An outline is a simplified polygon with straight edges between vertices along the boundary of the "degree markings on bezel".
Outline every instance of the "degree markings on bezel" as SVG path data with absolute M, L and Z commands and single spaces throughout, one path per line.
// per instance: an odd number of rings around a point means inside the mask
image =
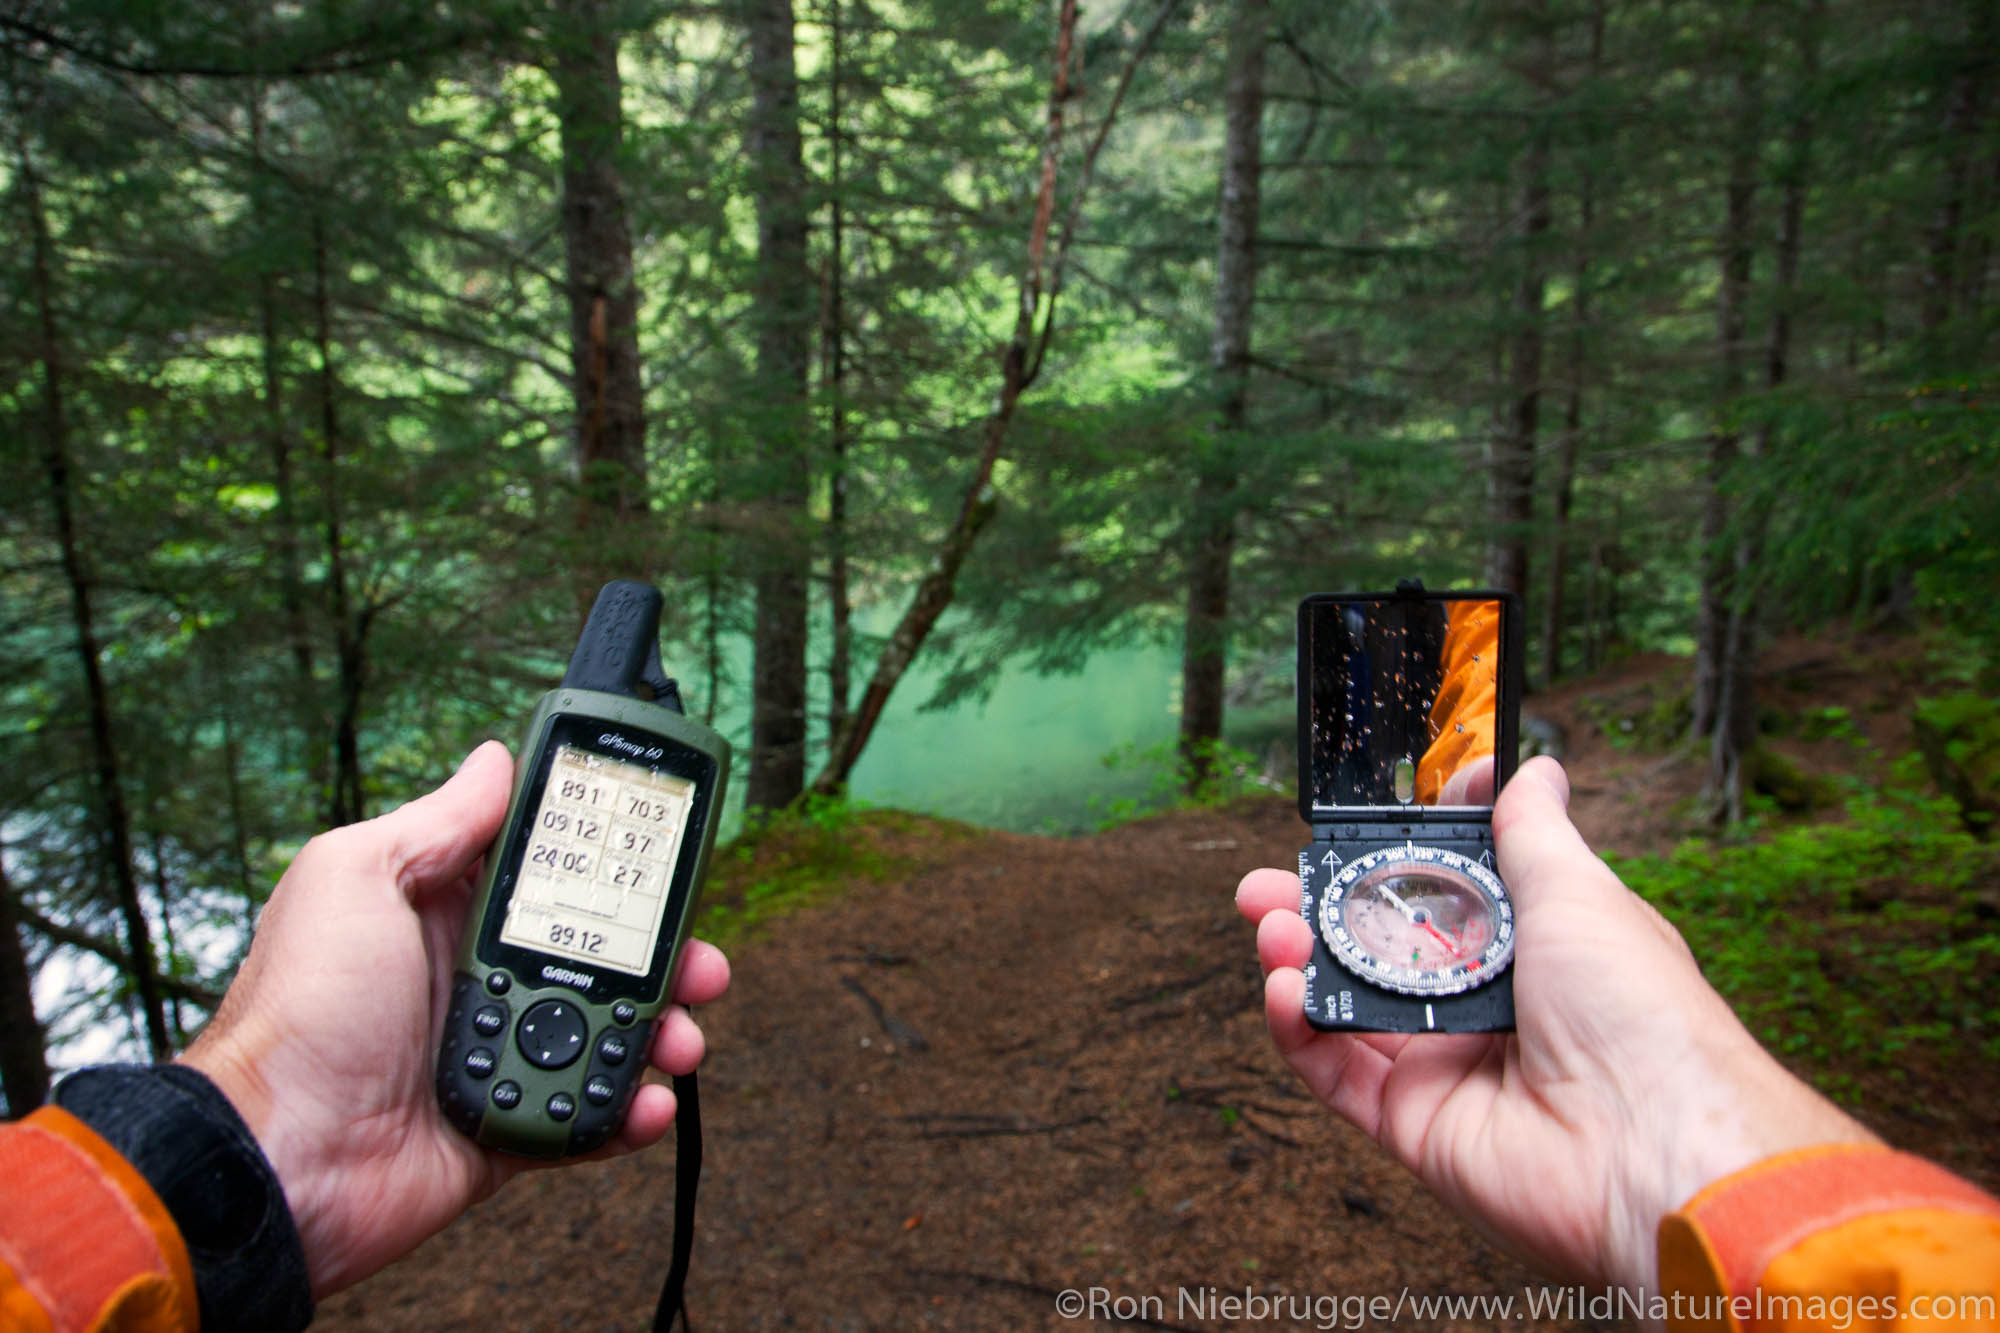
M 1413 843 L 1382 848 L 1357 858 L 1336 871 L 1328 884 L 1319 910 L 1318 931 L 1335 958 L 1354 974 L 1377 985 L 1404 994 L 1436 996 L 1456 994 L 1477 988 L 1503 972 L 1513 952 L 1513 912 L 1504 886 L 1490 869 L 1462 854 L 1434 846 L 1417 845 Z M 1350 893 L 1384 865 L 1434 865 L 1453 874 L 1486 897 L 1493 913 L 1494 935 L 1476 959 L 1429 970 L 1392 964 L 1367 948 L 1346 928 L 1345 909 Z

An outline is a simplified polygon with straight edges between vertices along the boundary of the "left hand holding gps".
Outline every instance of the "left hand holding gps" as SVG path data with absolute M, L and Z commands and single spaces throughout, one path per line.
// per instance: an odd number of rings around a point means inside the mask
M 458 949 L 482 856 L 502 826 L 514 770 L 504 746 L 491 741 L 474 751 L 442 787 L 381 817 L 321 835 L 306 845 L 279 882 L 258 924 L 249 955 L 212 1022 L 182 1059 L 221 1088 L 251 1129 L 281 1182 L 296 1222 L 316 1296 L 348 1286 L 404 1254 L 531 1163 L 477 1146 L 446 1123 L 431 1078 Z M 730 981 L 727 960 L 715 947 L 693 939 L 686 945 L 670 1009 L 648 1054 L 653 1065 L 672 1074 L 692 1071 L 703 1055 L 703 1036 L 684 1007 L 719 999 Z M 649 1146 L 667 1133 L 677 1108 L 668 1087 L 649 1084 L 638 1089 L 621 1132 L 597 1157 Z

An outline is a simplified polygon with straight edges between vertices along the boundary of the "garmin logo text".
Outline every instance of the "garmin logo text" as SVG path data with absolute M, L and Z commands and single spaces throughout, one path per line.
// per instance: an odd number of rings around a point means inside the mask
M 641 759 L 657 759 L 664 756 L 664 748 L 655 746 L 645 746 L 631 741 L 619 734 L 606 732 L 598 737 L 598 743 L 606 748 L 630 754 Z
M 596 980 L 593 975 L 566 968 L 546 964 L 541 971 L 541 976 L 544 980 L 571 986 L 579 990 L 588 991 Z

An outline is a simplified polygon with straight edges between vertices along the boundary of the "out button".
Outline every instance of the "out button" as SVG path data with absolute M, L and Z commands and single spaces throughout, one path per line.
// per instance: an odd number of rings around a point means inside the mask
M 583 1050 L 587 1029 L 586 1021 L 575 1004 L 561 1000 L 547 1000 L 528 1008 L 523 1014 L 517 1029 L 517 1043 L 524 1057 L 533 1065 L 548 1070 L 560 1069 L 573 1062 Z

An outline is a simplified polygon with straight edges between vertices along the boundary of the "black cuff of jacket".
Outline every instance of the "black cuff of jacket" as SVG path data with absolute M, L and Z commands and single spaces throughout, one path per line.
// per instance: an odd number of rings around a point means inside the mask
M 176 1222 L 193 1262 L 203 1333 L 295 1333 L 311 1322 L 313 1307 L 304 1252 L 281 1185 L 243 1120 L 222 1092 L 200 1072 L 182 1065 L 116 1065 L 84 1069 L 61 1081 L 52 1099 L 109 1143 L 147 1180 Z

